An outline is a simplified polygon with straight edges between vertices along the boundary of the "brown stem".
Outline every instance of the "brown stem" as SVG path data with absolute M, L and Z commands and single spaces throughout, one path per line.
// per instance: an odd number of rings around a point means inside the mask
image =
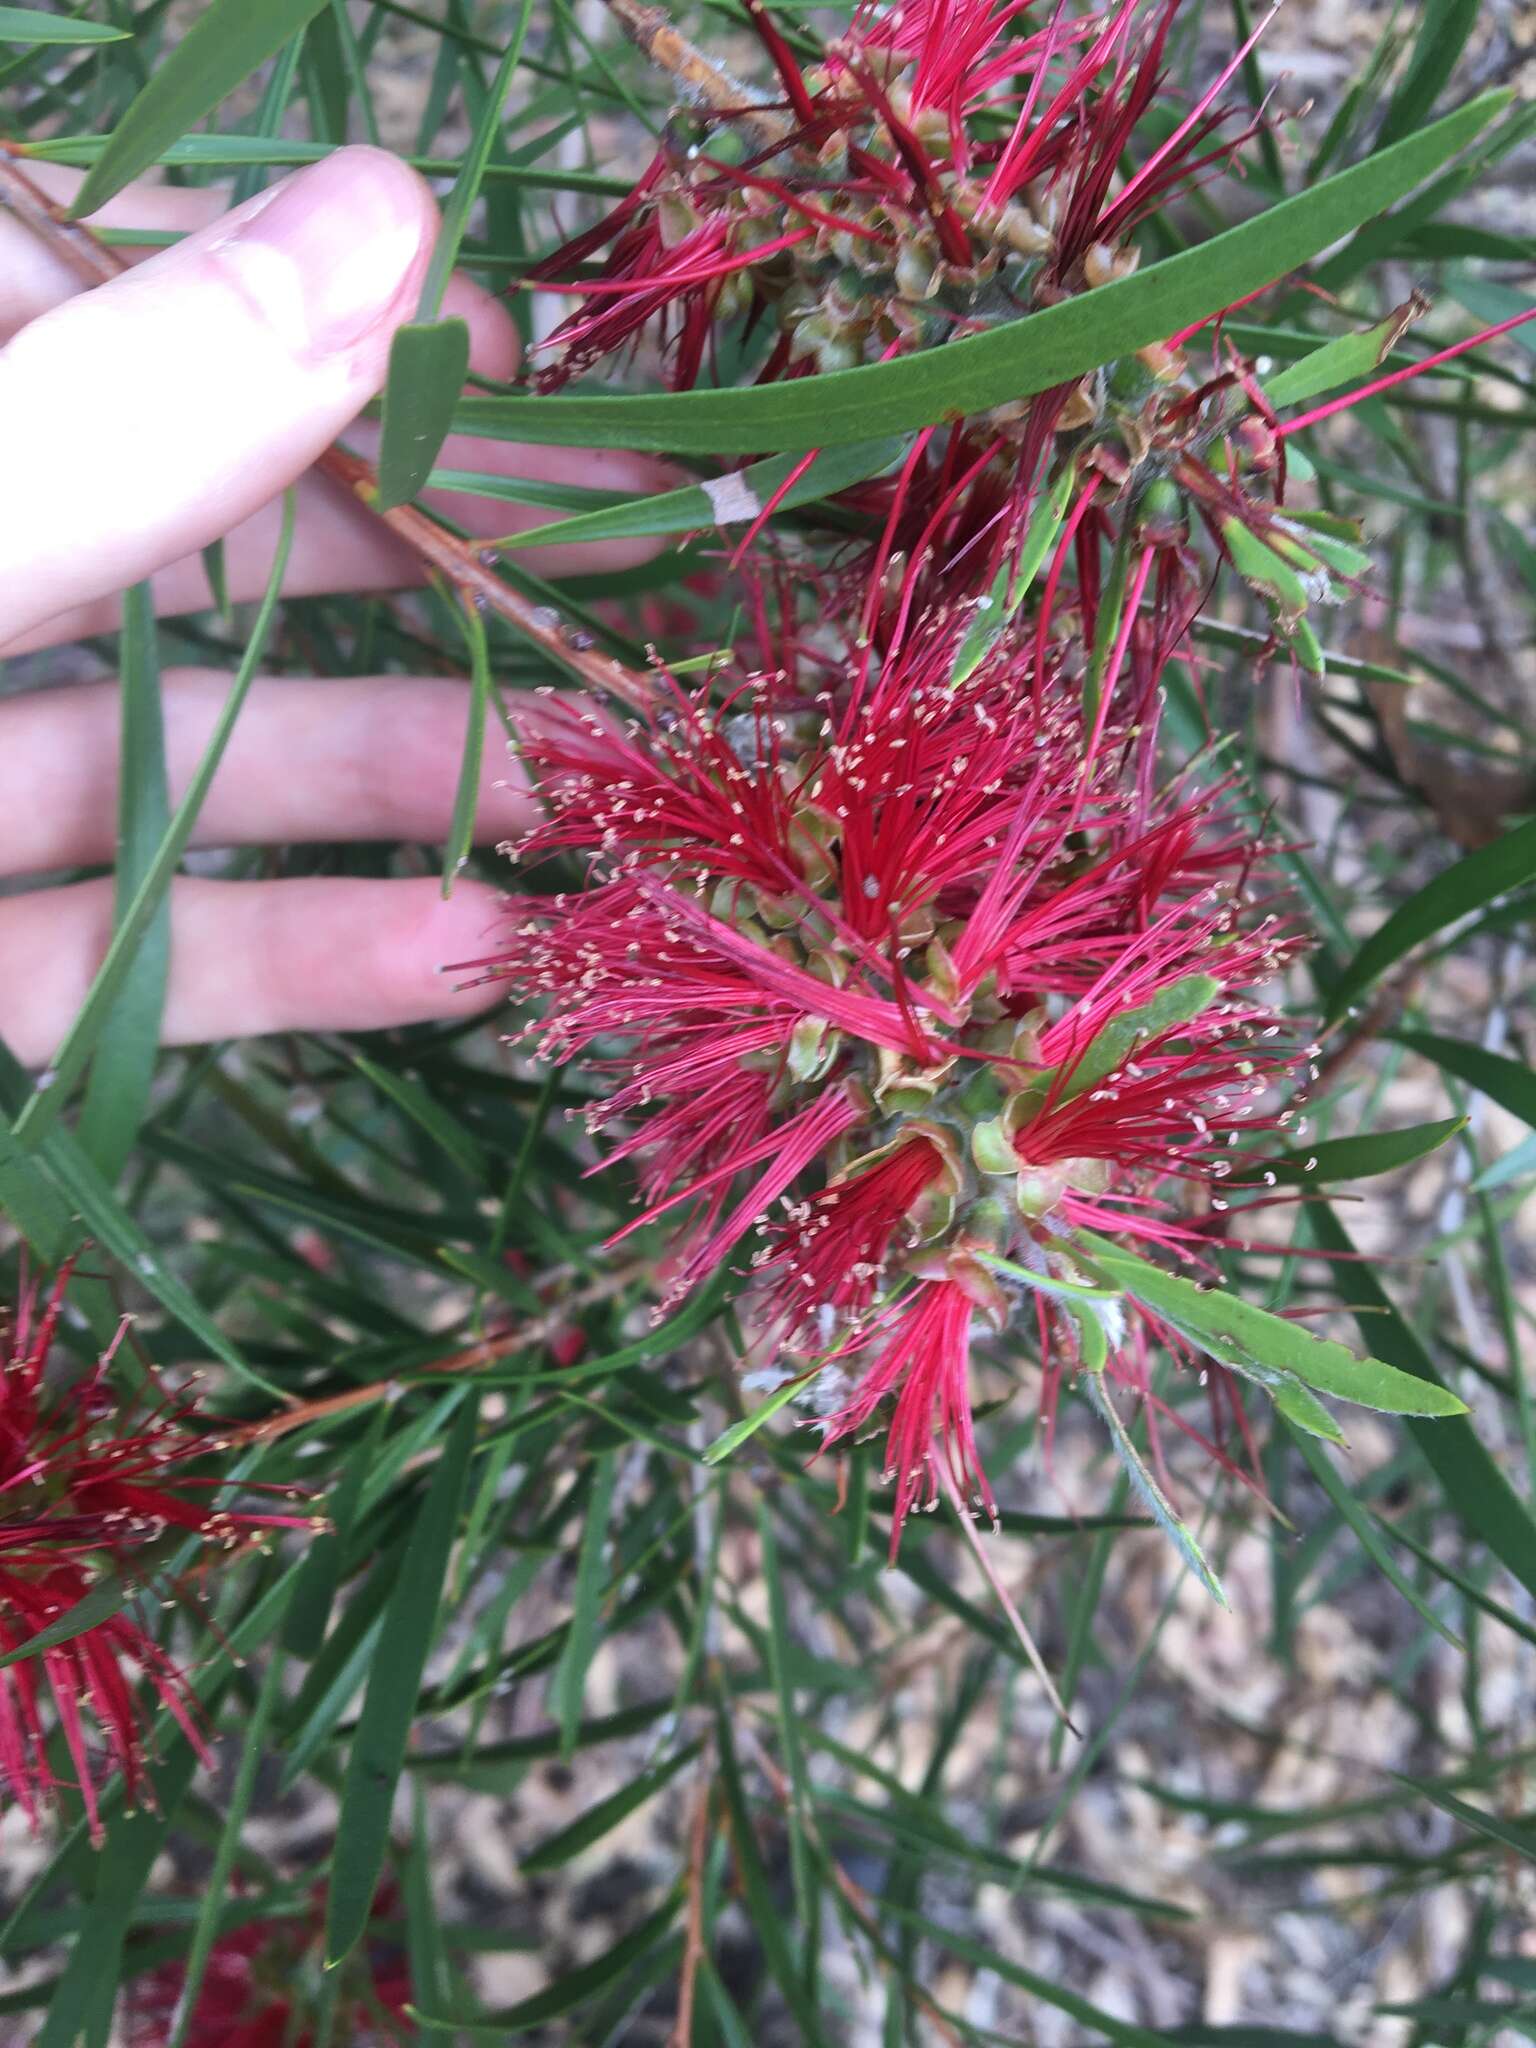
M 648 59 L 677 82 L 679 100 L 688 107 L 705 106 L 770 146 L 786 140 L 790 125 L 779 115 L 761 106 L 752 89 L 740 83 L 678 31 L 663 8 L 634 0 L 606 0 L 610 11 Z
M 707 1756 L 697 1792 L 691 1828 L 687 1883 L 688 1902 L 685 1943 L 680 1972 L 676 2018 L 669 2037 L 668 2048 L 691 2048 L 696 1981 L 705 1952 L 703 1917 L 705 1866 L 709 1836 L 708 1824 L 714 1785 Z
M 650 679 L 642 672 L 633 670 L 593 646 L 589 632 L 562 621 L 552 608 L 534 604 L 503 582 L 477 551 L 444 528 L 416 505 L 403 505 L 384 510 L 377 506 L 378 477 L 373 465 L 336 442 L 317 459 L 316 468 L 344 488 L 476 608 L 503 617 L 550 656 L 590 686 L 617 696 L 639 709 L 651 700 Z
M 16 165 L 12 145 L 0 142 L 0 203 L 65 261 L 88 287 L 107 282 L 127 269 L 126 261 L 81 223 L 73 221 Z
M 1330 1047 L 1318 1062 L 1309 1092 L 1314 1099 L 1324 1096 L 1339 1073 L 1363 1048 L 1400 1019 L 1408 985 L 1413 977 L 1413 970 L 1390 979 L 1377 993 L 1367 1007 L 1356 1016 L 1340 1019 L 1340 1027 L 1349 1024 L 1347 1031 L 1340 1028 Z
M 650 677 L 595 649 L 586 630 L 564 622 L 552 608 L 534 603 L 504 583 L 473 545 L 458 538 L 417 506 L 407 505 L 384 510 L 377 505 L 378 477 L 373 465 L 336 442 L 319 457 L 315 465 L 386 526 L 430 569 L 445 579 L 467 603 L 500 616 L 553 659 L 591 687 L 610 693 L 638 708 L 651 701 Z M 65 261 L 88 287 L 110 282 L 128 268 L 124 259 L 82 224 L 71 221 L 16 164 L 14 146 L 0 143 L 0 203 Z
M 645 1269 L 632 1264 L 602 1276 L 545 1315 L 504 1334 L 455 1351 L 422 1369 L 435 1375 L 476 1371 L 518 1353 L 535 1350 L 568 1324 L 571 1313 L 621 1294 Z M 307 1401 L 228 1432 L 209 1448 L 221 1450 L 271 1442 L 311 1423 L 349 1413 L 399 1392 L 409 1383 L 395 1375 Z

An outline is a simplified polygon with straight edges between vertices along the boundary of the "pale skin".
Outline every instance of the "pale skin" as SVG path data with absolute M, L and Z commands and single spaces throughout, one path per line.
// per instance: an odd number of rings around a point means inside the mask
M 162 615 L 210 605 L 200 548 L 222 535 L 232 598 L 258 598 L 270 576 L 284 490 L 298 484 L 294 542 L 285 587 L 290 594 L 400 589 L 420 580 L 414 556 L 310 465 L 382 387 L 393 328 L 414 314 L 438 219 L 430 191 L 406 166 L 374 149 L 346 149 L 227 214 L 218 193 L 145 186 L 120 196 L 96 223 L 188 230 L 186 239 L 90 294 L 62 261 L 0 210 L 0 449 L 0 658 L 113 630 L 122 589 L 150 575 Z M 497 997 L 447 970 L 494 947 L 496 892 L 465 880 L 445 902 L 435 879 L 216 881 L 185 877 L 172 887 L 172 959 L 163 1035 L 173 1045 L 287 1030 L 367 1029 L 471 1014 Z M 358 679 L 257 679 L 198 822 L 196 845 L 273 847 L 288 841 L 435 841 L 447 832 L 469 711 L 465 683 L 399 676 Z M 0 878 L 31 878 L 113 857 L 119 725 L 113 681 L 0 697 Z M 110 936 L 113 883 L 107 878 L 0 897 L 0 1035 L 24 1063 L 44 1065 L 82 1000 Z M 639 493 L 676 481 L 643 457 L 462 440 L 447 443 L 443 466 L 557 479 Z M 180 668 L 162 677 L 172 801 L 186 788 L 229 683 L 223 672 Z M 500 381 L 515 373 L 518 338 L 504 304 L 456 278 L 444 306 L 470 323 L 472 370 Z M 527 824 L 530 804 L 498 728 L 488 733 L 476 838 L 494 844 Z M 528 559 L 546 576 L 624 567 L 646 550 L 619 545 L 545 550 Z M 473 498 L 437 499 L 455 521 L 488 535 L 549 517 L 540 510 Z M 73 175 L 42 168 L 37 177 L 59 199 L 73 191 Z M 348 443 L 367 452 L 369 431 L 359 425 Z

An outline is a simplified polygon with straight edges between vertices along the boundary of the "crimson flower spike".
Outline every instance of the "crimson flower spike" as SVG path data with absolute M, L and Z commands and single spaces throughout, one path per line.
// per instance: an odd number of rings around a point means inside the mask
M 1161 59 L 1178 0 L 1121 0 L 1072 21 L 1059 6 L 1046 27 L 1019 35 L 1015 0 L 922 0 L 922 5 L 860 10 L 814 65 L 801 66 L 765 8 L 747 10 L 783 90 L 787 112 L 766 140 L 739 105 L 681 106 L 637 187 L 605 220 L 538 263 L 523 286 L 575 292 L 586 301 L 542 346 L 533 381 L 545 390 L 649 334 L 660 343 L 674 389 L 698 381 L 715 327 L 739 319 L 763 335 L 759 382 L 876 362 L 1008 319 L 1106 281 L 1134 262 L 1123 237 L 1177 186 L 1229 158 L 1242 134 L 1217 139 L 1230 116 L 1218 103 L 1248 44 L 1117 196 L 1110 189 L 1138 124 L 1163 87 Z M 606 245 L 606 263 L 596 278 L 571 273 Z M 998 138 L 996 115 L 1018 105 L 1011 134 Z
M 1016 620 L 977 659 L 959 662 L 965 614 L 935 614 L 879 663 L 799 618 L 791 589 L 765 635 L 775 666 L 720 674 L 695 691 L 659 674 L 653 711 L 619 723 L 548 699 L 527 718 L 523 750 L 547 809 L 520 849 L 524 861 L 575 854 L 589 876 L 582 891 L 517 899 L 504 952 L 484 966 L 536 1009 L 528 1033 L 549 1058 L 597 1053 L 589 1126 L 609 1138 L 605 1162 L 633 1164 L 644 1200 L 629 1230 L 669 1222 L 668 1300 L 725 1271 L 740 1277 L 756 1342 L 805 1382 L 833 1446 L 861 1434 L 889 1406 L 887 1463 L 895 1475 L 894 1524 L 947 1489 L 991 1506 L 971 1423 L 972 1349 L 1017 1326 L 1021 1304 L 988 1261 L 1025 1262 L 1049 1279 L 1071 1233 L 1086 1228 L 1172 1256 L 1198 1256 L 1201 1233 L 1187 1213 L 1192 1184 L 1219 1203 L 1235 1145 L 1262 1146 L 1276 1126 L 1275 1096 L 1306 1057 L 1260 994 L 1296 946 L 1282 922 L 1243 907 L 1261 872 L 1261 849 L 1222 817 L 1219 794 L 1160 799 L 1140 766 L 1134 703 L 1120 679 L 1154 551 L 1140 554 L 1092 717 L 1058 640 Z
M 107 1775 L 120 1771 L 129 1802 L 147 1794 L 145 1745 L 148 1708 L 157 1701 L 200 1748 L 195 1700 L 185 1675 L 138 1617 L 131 1598 L 135 1586 L 153 1578 L 166 1539 L 189 1538 L 229 1550 L 275 1528 L 310 1525 L 310 1516 L 227 1509 L 216 1502 L 223 1482 L 194 1470 L 209 1445 L 189 1427 L 192 1409 L 164 1395 L 152 1406 L 126 1403 L 110 1376 L 123 1331 L 85 1375 L 69 1385 L 55 1377 L 55 1343 L 72 1269 L 66 1265 L 46 1293 L 34 1282 L 0 1328 L 0 1651 L 12 1655 L 69 1615 L 95 1589 L 115 1582 L 123 1588 L 124 1604 L 79 1632 L 0 1669 L 0 1784 L 37 1825 L 44 1806 L 62 1787 L 49 1757 L 50 1722 L 58 1728 L 93 1834 L 100 1835 L 100 1791 Z

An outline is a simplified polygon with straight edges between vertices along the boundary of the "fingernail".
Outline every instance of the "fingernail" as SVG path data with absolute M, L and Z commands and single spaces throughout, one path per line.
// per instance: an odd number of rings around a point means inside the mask
M 214 245 L 221 265 L 236 272 L 241 286 L 296 353 L 330 354 L 348 350 L 397 314 L 414 294 L 430 238 L 432 218 L 421 183 L 408 167 L 381 150 L 350 146 L 295 174 L 230 217 Z

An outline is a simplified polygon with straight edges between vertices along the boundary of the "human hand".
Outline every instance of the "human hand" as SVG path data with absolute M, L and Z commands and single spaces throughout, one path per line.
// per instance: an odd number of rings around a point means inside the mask
M 204 609 L 211 601 L 199 549 L 224 535 L 227 583 L 236 602 L 259 596 L 271 572 L 285 487 L 300 480 L 286 594 L 397 589 L 420 580 L 417 560 L 357 502 L 308 467 L 382 385 L 394 326 L 413 316 L 438 219 L 428 188 L 405 165 L 375 149 L 347 148 L 222 215 L 217 193 L 151 186 L 122 196 L 104 220 L 196 231 L 91 294 L 27 230 L 0 211 L 0 444 L 6 450 L 6 490 L 0 497 L 0 656 L 113 630 L 122 588 L 150 574 L 160 613 Z M 495 892 L 465 881 L 445 903 L 434 880 L 299 879 L 226 883 L 186 877 L 172 887 L 172 959 L 163 1030 L 170 1044 L 289 1029 L 365 1029 L 469 1013 L 495 994 L 456 988 L 440 967 L 484 952 Z M 199 819 L 197 845 L 442 838 L 450 816 L 468 718 L 468 687 L 446 679 L 257 680 Z M 58 687 L 0 699 L 0 878 L 34 876 L 112 858 L 119 733 L 113 683 Z M 110 878 L 0 897 L 0 1035 L 23 1062 L 45 1062 L 77 1009 L 111 935 Z M 604 453 L 457 440 L 447 443 L 444 465 L 644 491 L 668 480 L 648 460 Z M 162 678 L 172 802 L 190 779 L 228 686 L 218 670 L 171 670 Z M 455 278 L 443 308 L 468 320 L 473 370 L 500 381 L 516 370 L 517 333 L 503 305 Z M 526 799 L 494 736 L 488 748 L 475 836 L 492 843 L 526 823 Z M 472 497 L 433 501 L 464 527 L 504 530 L 548 515 Z M 643 544 L 548 550 L 543 573 L 619 568 L 648 552 Z M 54 195 L 67 196 L 69 174 L 42 172 Z

